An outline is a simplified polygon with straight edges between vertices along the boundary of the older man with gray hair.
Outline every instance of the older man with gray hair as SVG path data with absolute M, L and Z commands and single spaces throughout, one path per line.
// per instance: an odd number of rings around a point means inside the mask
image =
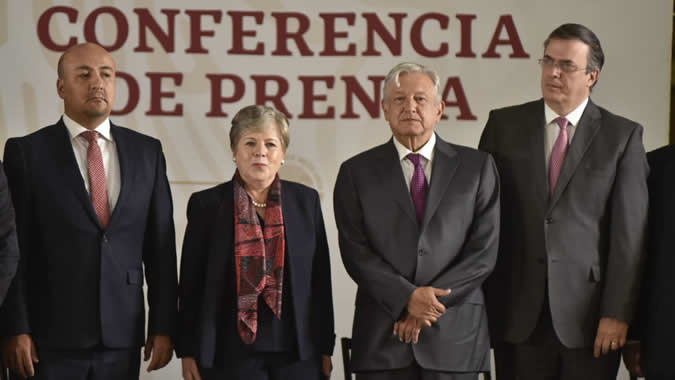
M 401 63 L 391 70 L 385 79 L 382 109 L 394 136 L 389 141 L 345 161 L 340 168 L 334 191 L 334 207 L 342 259 L 349 274 L 358 286 L 352 338 L 352 367 L 359 380 L 395 379 L 477 379 L 477 373 L 489 369 L 489 344 L 485 309 L 481 284 L 493 269 L 496 259 L 499 228 L 499 193 L 496 167 L 490 155 L 473 149 L 448 143 L 435 134 L 434 129 L 444 112 L 444 104 L 439 95 L 439 76 L 434 70 L 415 63 Z

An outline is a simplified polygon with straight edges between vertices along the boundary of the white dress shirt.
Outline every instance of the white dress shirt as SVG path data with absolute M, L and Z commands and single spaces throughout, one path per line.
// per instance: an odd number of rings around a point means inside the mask
M 112 137 L 110 130 L 110 123 L 107 117 L 100 125 L 95 128 L 98 133 L 97 141 L 101 151 L 106 180 L 108 198 L 111 214 L 114 209 L 120 193 L 121 183 L 119 160 L 116 145 Z M 85 137 L 79 134 L 88 130 L 64 114 L 63 121 L 67 128 L 70 136 L 73 149 L 76 160 L 85 185 L 86 191 L 90 194 L 90 186 L 88 172 L 87 152 L 89 144 Z
M 548 172 L 551 153 L 556 140 L 560 132 L 560 128 L 555 121 L 556 118 L 563 116 L 568 120 L 567 133 L 568 131 L 568 146 L 571 144 L 579 122 L 587 105 L 589 97 L 587 97 L 580 105 L 567 115 L 559 115 L 554 111 L 545 103 L 546 139 L 545 138 L 546 167 Z
M 407 189 L 410 189 L 411 180 L 414 172 L 414 164 L 406 158 L 409 153 L 419 153 L 422 157 L 424 172 L 428 184 L 431 183 L 432 162 L 434 154 L 434 148 L 436 141 L 435 133 L 432 133 L 431 137 L 427 143 L 421 148 L 417 152 L 413 152 L 406 147 L 397 140 L 396 137 L 393 137 L 394 144 L 398 153 Z

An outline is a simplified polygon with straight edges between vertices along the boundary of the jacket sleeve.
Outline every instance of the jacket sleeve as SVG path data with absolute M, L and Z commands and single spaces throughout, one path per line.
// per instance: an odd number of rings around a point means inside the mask
M 2 305 L 12 280 L 15 275 L 19 261 L 19 253 L 15 222 L 15 215 L 10 196 L 7 180 L 1 162 L 0 164 L 0 305 Z
M 480 174 L 480 179 L 475 200 L 473 219 L 459 256 L 446 271 L 432 282 L 433 287 L 452 290 L 451 294 L 438 299 L 448 307 L 461 302 L 468 295 L 481 286 L 483 282 L 493 270 L 497 259 L 500 224 L 500 212 L 499 181 L 496 166 L 491 156 L 487 155 Z
M 363 219 L 363 211 L 358 194 L 357 185 L 348 166 L 344 163 L 339 170 L 334 191 L 334 206 L 335 218 L 338 230 L 339 245 L 343 262 L 348 273 L 359 287 L 359 291 L 364 290 L 389 314 L 393 321 L 399 320 L 407 305 L 408 301 L 416 286 L 410 282 L 385 261 L 381 257 L 370 245 Z
M 31 228 L 30 224 L 32 211 L 28 169 L 22 144 L 19 139 L 9 139 L 5 146 L 4 165 L 15 211 L 15 216 L 19 250 L 21 255 L 16 274 L 8 291 L 5 301 L 0 310 L 0 335 L 9 336 L 31 333 L 26 284 L 26 272 L 31 260 L 31 238 L 30 234 Z M 14 244 L 10 240 L 8 244 Z
M 209 222 L 203 212 L 204 207 L 197 195 L 193 194 L 189 200 L 187 210 L 187 223 L 181 255 L 178 313 L 178 330 L 176 342 L 176 353 L 178 357 L 191 357 L 195 358 L 198 353 L 198 344 L 199 340 L 198 329 L 200 318 L 200 312 L 204 290 L 204 281 L 207 263 Z
M 335 343 L 334 313 L 332 292 L 331 277 L 330 258 L 324 223 L 318 193 L 314 192 L 315 196 L 315 209 L 314 213 L 315 217 L 314 223 L 316 236 L 316 250 L 314 256 L 313 270 L 312 275 L 313 301 L 313 306 L 316 310 L 311 314 L 318 317 L 319 327 L 318 347 L 322 355 L 332 356 Z
M 174 336 L 175 328 L 177 309 L 177 265 L 173 216 L 173 207 L 170 188 L 166 172 L 166 162 L 159 141 L 154 150 L 156 157 L 155 179 L 145 234 L 143 257 L 148 288 L 149 321 L 148 330 L 148 335 L 163 335 Z
M 618 161 L 612 194 L 608 204 L 611 216 L 609 227 L 609 247 L 607 261 L 605 285 L 603 292 L 601 311 L 601 316 L 617 319 L 630 323 L 636 308 L 646 248 L 646 238 L 648 199 L 647 178 L 649 170 L 642 141 L 642 127 L 637 124 L 628 140 L 622 156 Z

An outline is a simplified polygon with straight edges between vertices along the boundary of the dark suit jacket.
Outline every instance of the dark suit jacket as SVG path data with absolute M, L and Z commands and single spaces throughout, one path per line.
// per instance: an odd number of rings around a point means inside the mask
M 547 289 L 554 328 L 561 342 L 569 348 L 587 347 L 593 345 L 600 317 L 609 317 L 631 323 L 635 309 L 644 254 L 648 199 L 646 181 L 648 167 L 642 142 L 642 126 L 613 114 L 589 101 L 580 120 L 564 161 L 555 191 L 549 199 L 548 179 L 545 161 L 544 99 L 492 111 L 480 141 L 480 148 L 492 154 L 498 166 L 502 187 L 502 229 L 497 267 L 486 283 L 491 333 L 512 343 L 523 342 L 532 332 L 538 321 Z
M 490 155 L 472 149 L 448 143 L 437 137 L 430 184 L 422 226 L 418 225 L 411 197 L 405 182 L 397 151 L 392 140 L 349 159 L 341 165 L 334 191 L 334 207 L 342 258 L 348 273 L 358 286 L 352 336 L 352 368 L 356 371 L 384 370 L 408 367 L 415 361 L 424 369 L 444 371 L 475 372 L 489 369 L 489 346 L 486 316 L 481 284 L 492 270 L 496 259 L 499 228 L 499 193 L 497 172 Z M 402 317 L 410 296 L 421 285 L 453 290 L 451 294 L 440 299 L 447 307 L 445 314 L 432 326 L 422 329 L 418 344 L 401 343 L 392 333 L 394 323 Z
M 230 181 L 215 187 L 192 194 L 188 204 L 188 219 L 181 259 L 181 274 L 179 290 L 179 336 L 176 349 L 179 357 L 194 357 L 200 366 L 209 368 L 214 366 L 217 343 L 227 346 L 236 345 L 231 342 L 217 342 L 219 328 L 232 326 L 224 334 L 224 340 L 241 340 L 236 330 L 236 313 L 232 313 L 229 307 L 237 293 L 231 287 L 234 282 L 230 281 L 234 244 L 233 185 Z M 283 305 L 283 309 L 291 306 L 294 319 L 299 359 L 304 360 L 321 355 L 332 355 L 335 338 L 329 252 L 318 193 L 314 190 L 298 183 L 282 181 L 281 192 L 286 244 L 286 264 L 290 272 L 290 284 L 292 305 Z
M 647 370 L 646 374 L 648 378 L 661 379 L 675 379 L 675 366 L 673 366 L 673 342 L 675 342 L 675 301 L 672 296 L 675 292 L 675 281 L 673 277 L 675 270 L 675 224 L 673 220 L 675 216 L 675 145 L 670 145 L 648 153 L 647 156 L 651 170 L 648 181 L 650 206 L 648 236 L 648 252 L 645 276 L 641 293 L 641 305 L 636 329 L 632 329 L 633 336 L 642 341 L 647 355 L 642 357 Z
M 11 282 L 16 272 L 19 261 L 19 253 L 16 233 L 14 209 L 12 205 L 11 199 L 6 177 L 1 162 L 0 165 L 0 306 L 2 305 Z
M 78 168 L 67 128 L 60 122 L 24 137 L 8 139 L 5 148 L 5 166 L 15 207 L 21 259 L 18 273 L 0 313 L 2 335 L 31 334 L 38 348 L 61 349 L 81 349 L 101 344 L 110 348 L 138 347 L 144 343 L 145 304 L 143 294 L 144 268 L 148 286 L 149 320 L 148 335 L 171 335 L 174 329 L 177 293 L 175 242 L 171 196 L 166 174 L 165 161 L 159 141 L 111 123 L 111 133 L 117 146 L 121 175 L 121 190 L 107 229 L 101 226 Z

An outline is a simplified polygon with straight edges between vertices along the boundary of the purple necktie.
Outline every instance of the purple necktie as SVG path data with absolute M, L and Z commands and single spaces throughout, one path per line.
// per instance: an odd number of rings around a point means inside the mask
M 555 119 L 555 120 L 559 127 L 560 131 L 552 150 L 549 165 L 549 190 L 550 194 L 553 194 L 559 177 L 560 172 L 566 153 L 568 145 L 568 134 L 567 130 L 568 124 L 568 120 L 562 116 Z
M 405 157 L 413 163 L 414 167 L 413 175 L 411 179 L 410 189 L 411 195 L 416 211 L 418 223 L 421 224 L 423 220 L 426 196 L 428 189 L 428 184 L 425 176 L 422 157 L 420 154 L 410 153 Z

